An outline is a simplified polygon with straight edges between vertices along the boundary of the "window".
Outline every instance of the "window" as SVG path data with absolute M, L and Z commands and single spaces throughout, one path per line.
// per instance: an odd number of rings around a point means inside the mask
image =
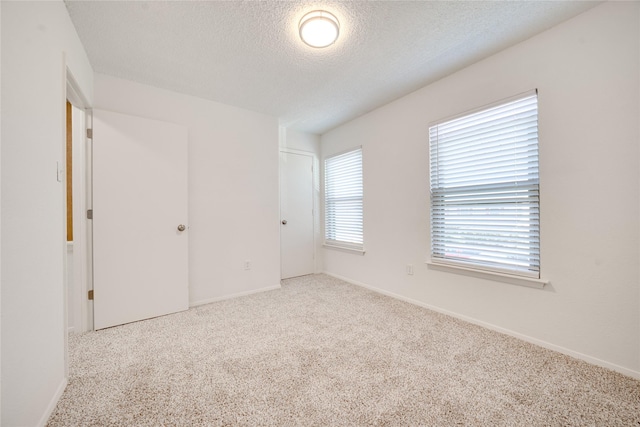
M 362 161 L 362 148 L 331 156 L 325 159 L 325 245 L 363 251 L 363 184 Z
M 432 262 L 536 278 L 540 277 L 538 133 L 537 91 L 486 109 L 434 124 L 429 129 L 430 156 L 431 232 L 431 252 Z

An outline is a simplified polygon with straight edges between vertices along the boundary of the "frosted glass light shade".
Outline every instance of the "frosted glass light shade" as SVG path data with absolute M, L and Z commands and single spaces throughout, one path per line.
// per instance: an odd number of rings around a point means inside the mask
M 319 48 L 327 47 L 332 44 L 337 40 L 339 33 L 339 23 L 336 17 L 329 12 L 317 10 L 310 12 L 303 16 L 299 24 L 299 31 L 301 39 L 308 45 L 312 47 Z

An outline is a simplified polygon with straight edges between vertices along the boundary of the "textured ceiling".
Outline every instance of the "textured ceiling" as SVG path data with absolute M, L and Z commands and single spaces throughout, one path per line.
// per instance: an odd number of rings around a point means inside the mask
M 569 1 L 323 1 L 171 1 L 82 1 L 66 0 L 66 5 L 95 71 L 279 117 L 281 125 L 319 134 L 555 25 L 592 7 L 599 2 Z M 304 13 L 321 7 L 335 14 L 341 23 L 340 37 L 334 45 L 324 49 L 313 49 L 299 40 L 297 25 Z

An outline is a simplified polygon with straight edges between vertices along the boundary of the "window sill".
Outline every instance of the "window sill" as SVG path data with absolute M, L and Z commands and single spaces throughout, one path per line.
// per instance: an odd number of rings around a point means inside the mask
M 543 279 L 531 278 L 484 270 L 470 268 L 462 266 L 440 263 L 429 260 L 425 262 L 429 268 L 446 272 L 461 274 L 478 278 L 503 282 L 533 288 L 542 289 L 550 281 Z
M 364 249 L 357 249 L 353 248 L 330 245 L 325 243 L 325 244 L 321 245 L 325 248 L 333 250 L 360 255 L 364 255 L 365 253 Z

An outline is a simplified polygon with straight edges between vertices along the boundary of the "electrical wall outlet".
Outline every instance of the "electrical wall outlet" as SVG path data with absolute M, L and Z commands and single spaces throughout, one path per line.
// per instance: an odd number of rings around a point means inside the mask
M 406 274 L 408 275 L 412 275 L 414 274 L 413 265 L 409 264 L 407 265 L 406 266 Z
M 243 264 L 243 269 L 246 270 L 251 270 L 251 261 L 249 260 L 245 260 Z

